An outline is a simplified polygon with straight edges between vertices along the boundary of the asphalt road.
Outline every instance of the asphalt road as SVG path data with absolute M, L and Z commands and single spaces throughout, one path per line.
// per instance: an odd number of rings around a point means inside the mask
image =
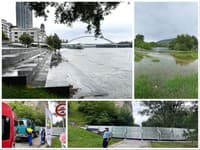
M 34 145 L 30 146 L 29 147 L 28 140 L 20 141 L 21 142 L 16 142 L 15 148 L 44 148 L 47 146 L 45 145 L 40 145 L 40 137 L 36 137 L 38 138 L 33 138 L 33 144 Z

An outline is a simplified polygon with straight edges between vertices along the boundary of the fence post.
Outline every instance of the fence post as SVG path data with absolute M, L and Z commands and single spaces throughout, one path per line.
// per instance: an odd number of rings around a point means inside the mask
M 159 127 L 157 127 L 157 131 L 159 135 L 158 137 L 158 141 L 160 141 L 161 137 L 161 133 L 159 129 Z
M 143 140 L 143 127 L 141 125 L 140 129 L 141 133 L 141 140 Z
M 128 127 L 126 127 L 125 130 L 125 138 L 127 139 Z

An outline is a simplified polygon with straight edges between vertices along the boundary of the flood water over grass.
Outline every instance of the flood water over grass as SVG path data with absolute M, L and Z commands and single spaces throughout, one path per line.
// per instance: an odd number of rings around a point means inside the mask
M 198 67 L 197 52 L 191 52 L 169 51 L 136 51 L 135 54 L 135 98 L 197 98 L 198 94 Z M 140 59 L 136 58 L 139 57 Z

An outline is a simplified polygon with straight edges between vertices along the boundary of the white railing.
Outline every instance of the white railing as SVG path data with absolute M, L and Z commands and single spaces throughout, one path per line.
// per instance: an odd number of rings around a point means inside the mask
M 128 138 L 132 139 L 149 140 L 178 140 L 176 141 L 186 140 L 186 138 L 184 135 L 185 132 L 188 132 L 188 129 L 182 128 L 172 128 L 154 127 L 141 127 L 115 126 L 92 126 L 88 125 L 86 129 L 88 130 L 92 130 L 98 133 L 102 132 L 105 128 L 110 128 L 108 129 L 112 132 L 112 136 L 115 138 Z M 190 129 L 191 132 L 194 129 Z

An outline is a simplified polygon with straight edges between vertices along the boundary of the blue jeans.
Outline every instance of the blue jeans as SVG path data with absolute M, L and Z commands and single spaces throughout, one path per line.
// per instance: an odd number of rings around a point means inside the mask
M 29 146 L 32 146 L 32 133 L 28 133 L 28 140 Z
M 107 148 L 108 146 L 108 140 L 109 139 L 105 138 L 103 140 L 102 146 L 103 148 Z

